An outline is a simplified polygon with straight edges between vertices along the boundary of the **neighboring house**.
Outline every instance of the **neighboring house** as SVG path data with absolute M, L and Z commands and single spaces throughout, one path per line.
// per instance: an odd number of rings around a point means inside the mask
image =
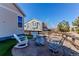
M 38 19 L 33 19 L 24 24 L 24 29 L 26 34 L 33 35 L 33 37 L 37 37 L 35 36 L 37 35 L 43 30 L 42 26 L 42 22 L 37 20 Z
M 14 33 L 18 35 L 23 34 L 24 34 L 24 27 L 23 23 L 24 25 L 24 20 L 23 19 L 25 15 L 24 14 L 20 8 L 15 4 L 11 3 L 0 3 L 0 38 L 3 38 L 6 37 L 4 38 L 12 36 Z M 2 39 L 0 39 L 0 40 L 1 40 Z
M 47 24 L 43 22 L 42 24 L 43 30 L 44 31 L 48 31 L 49 30 Z
M 42 26 L 42 22 L 37 20 L 38 19 L 33 19 L 24 24 L 24 30 L 27 31 L 42 31 L 43 30 Z

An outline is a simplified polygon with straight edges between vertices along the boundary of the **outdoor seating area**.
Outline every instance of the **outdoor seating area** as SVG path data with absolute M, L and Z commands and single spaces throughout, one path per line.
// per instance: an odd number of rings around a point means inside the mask
M 48 38 L 45 37 L 41 35 L 37 35 L 36 38 L 28 39 L 27 36 L 20 36 L 20 37 L 15 34 L 13 35 L 15 38 L 16 39 L 11 39 L 5 40 L 1 42 L 0 43 L 1 47 L 0 45 L 0 51 L 1 49 L 2 53 L 0 53 L 0 55 L 6 55 L 21 56 L 53 56 L 51 55 L 55 56 L 53 55 L 57 56 L 56 55 L 62 56 L 60 55 L 72 55 L 70 56 L 75 55 L 79 55 L 79 53 L 75 51 L 74 51 L 71 49 L 67 47 L 62 44 L 63 42 L 59 40 L 61 39 L 54 37 L 50 38 L 53 39 L 48 41 Z M 68 54 L 67 52 L 68 50 Z
M 52 36 L 52 40 L 48 41 L 48 39 L 47 39 L 43 36 L 37 35 L 36 38 L 34 38 L 30 40 L 28 40 L 28 46 L 20 48 L 13 47 L 12 50 L 12 55 L 17 56 L 49 56 L 54 55 L 52 56 L 56 55 L 54 56 L 59 55 L 57 56 L 66 55 L 72 55 L 70 56 L 75 55 L 79 55 L 79 53 L 78 53 L 75 51 L 74 51 L 71 49 L 63 45 L 63 40 L 62 42 L 59 38 L 53 37 Z M 66 51 L 70 52 L 67 54 Z M 58 41 L 58 39 L 59 39 L 59 40 Z

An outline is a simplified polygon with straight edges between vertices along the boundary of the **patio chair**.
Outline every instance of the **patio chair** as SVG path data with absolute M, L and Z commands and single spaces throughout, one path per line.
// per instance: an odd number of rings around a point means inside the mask
M 61 43 L 59 39 L 60 38 L 54 37 L 49 41 L 48 45 L 48 49 L 52 52 L 53 55 L 63 55 L 64 52 L 63 51 L 62 41 Z
M 37 46 L 44 46 L 45 44 L 45 40 L 46 40 L 44 36 L 41 34 L 39 35 L 37 35 L 35 39 L 35 42 Z
M 19 42 L 13 47 L 18 48 L 23 48 L 28 46 L 28 41 L 27 37 L 22 36 L 22 38 L 20 35 L 20 37 L 15 34 L 13 34 L 14 38 Z

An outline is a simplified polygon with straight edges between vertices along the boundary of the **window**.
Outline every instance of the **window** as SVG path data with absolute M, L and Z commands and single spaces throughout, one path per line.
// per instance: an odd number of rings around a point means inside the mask
M 39 22 L 37 22 L 37 29 L 39 25 Z
M 38 29 L 38 24 L 40 23 L 36 22 L 32 22 L 33 25 L 33 29 Z
M 26 25 L 23 26 L 26 27 Z
M 20 16 L 18 16 L 18 27 L 22 27 L 22 17 Z
M 29 24 L 28 23 L 27 28 L 29 28 Z

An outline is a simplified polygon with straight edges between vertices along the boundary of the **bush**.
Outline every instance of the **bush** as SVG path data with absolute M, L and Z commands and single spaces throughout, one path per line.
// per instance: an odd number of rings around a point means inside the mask
M 77 28 L 76 31 L 79 35 L 79 28 Z
M 70 31 L 70 27 L 68 22 L 64 20 L 63 21 L 59 23 L 57 27 L 59 31 L 64 32 L 69 32 Z
M 26 35 L 28 39 L 33 39 L 33 35 Z

